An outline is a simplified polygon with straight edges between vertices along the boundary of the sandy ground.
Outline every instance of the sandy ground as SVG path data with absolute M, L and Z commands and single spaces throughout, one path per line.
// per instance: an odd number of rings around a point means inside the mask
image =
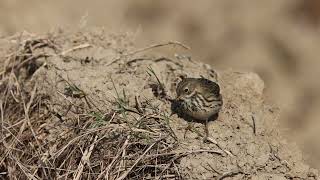
M 320 3 L 311 0 L 300 7 L 300 1 L 279 0 L 249 1 L 239 2 L 220 0 L 215 1 L 203 0 L 196 4 L 192 1 L 151 1 L 144 0 L 127 2 L 111 0 L 107 2 L 97 1 L 93 2 L 79 1 L 57 1 L 53 2 L 34 0 L 26 2 L 21 0 L 6 0 L 0 2 L 0 36 L 4 37 L 24 30 L 37 33 L 45 33 L 54 28 L 60 27 L 64 29 L 76 29 L 91 26 L 104 26 L 107 31 L 112 30 L 116 32 L 132 32 L 135 42 L 141 47 L 151 43 L 166 42 L 170 40 L 177 40 L 190 46 L 193 50 L 180 53 L 184 55 L 192 55 L 193 59 L 208 63 L 217 69 L 233 69 L 254 72 L 258 73 L 265 82 L 265 93 L 268 100 L 277 103 L 281 108 L 281 114 L 280 121 L 287 137 L 292 141 L 298 143 L 305 153 L 310 156 L 309 161 L 314 167 L 320 167 L 320 147 L 317 139 L 320 127 L 318 106 L 320 102 L 318 92 L 320 87 L 317 78 L 319 71 L 318 53 L 320 49 L 319 28 L 317 24 L 319 20 L 318 8 Z M 175 51 L 164 48 L 156 50 L 171 56 Z

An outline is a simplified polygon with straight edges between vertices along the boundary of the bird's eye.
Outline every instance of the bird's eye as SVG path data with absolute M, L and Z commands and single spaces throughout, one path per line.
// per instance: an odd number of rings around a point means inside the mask
M 190 89 L 186 88 L 185 87 L 184 92 L 188 93 L 186 92 L 189 92 L 189 90 Z

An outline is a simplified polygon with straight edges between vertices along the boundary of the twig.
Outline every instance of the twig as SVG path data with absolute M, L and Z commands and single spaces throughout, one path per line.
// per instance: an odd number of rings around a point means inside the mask
M 173 163 L 175 171 L 177 172 L 179 178 L 181 178 L 182 177 L 177 166 L 176 167 L 176 163 L 172 160 L 171 162 Z
M 155 59 L 152 61 L 158 62 L 162 61 L 166 61 L 174 63 L 176 65 L 181 68 L 184 66 L 178 62 L 175 61 L 166 57 L 161 57 L 156 59 Z
M 1 137 L 0 135 L 1 139 L 3 135 L 4 138 L 3 126 L 4 128 L 4 115 L 3 102 L 4 101 L 0 100 L 0 109 L 1 123 Z
M 211 164 L 207 163 L 207 165 L 210 169 L 208 170 L 215 172 L 213 173 L 218 173 L 216 174 L 221 175 L 221 173 L 212 167 Z M 207 168 L 203 166 L 203 167 L 207 169 Z
M 190 50 L 191 48 L 185 45 L 180 42 L 176 41 L 170 41 L 166 43 L 152 45 L 141 49 L 136 50 L 127 54 L 128 55 L 132 55 L 145 51 L 155 48 L 156 48 L 169 45 L 177 45 L 185 49 Z
M 223 151 L 214 150 L 210 150 L 201 149 L 197 150 L 182 152 L 176 152 L 166 153 L 150 155 L 147 155 L 146 158 L 152 158 L 162 156 L 175 156 L 179 158 L 192 154 L 201 153 L 205 153 L 203 152 L 209 153 L 221 155 L 223 154 Z
M 207 137 L 206 140 L 214 144 L 220 149 L 226 153 L 228 155 L 232 157 L 234 157 L 234 155 L 229 151 L 222 148 L 218 142 L 210 137 Z M 200 133 L 198 132 L 197 134 L 202 137 L 205 137 Z
M 193 151 L 190 151 L 178 153 L 169 153 L 161 154 L 157 154 L 154 156 L 163 155 L 175 155 L 175 156 L 171 161 L 162 171 L 159 176 L 158 179 L 161 179 L 163 177 L 163 173 L 172 165 L 170 164 L 174 164 L 174 160 L 175 161 L 180 158 L 184 156 L 185 156 L 196 153 L 204 153 L 202 152 L 212 153 L 220 155 L 222 155 L 222 152 L 221 151 L 211 150 L 197 150 Z
M 112 83 L 114 89 L 116 93 L 118 100 L 120 97 L 120 96 L 118 92 L 114 82 L 111 76 L 110 75 L 110 79 Z
M 151 75 L 148 71 L 147 73 L 151 76 L 152 73 L 153 77 L 154 75 L 161 89 L 164 89 L 163 85 L 158 77 L 155 72 L 151 67 L 148 67 L 148 69 L 151 73 Z
M 121 160 L 119 164 L 118 171 L 118 173 L 117 177 L 119 177 L 121 170 L 120 172 L 120 168 L 124 166 L 125 162 L 125 159 L 124 158 L 126 154 L 126 147 L 122 152 Z M 125 167 L 124 168 L 125 170 Z
M 60 53 L 63 57 L 64 56 L 69 53 L 73 51 L 75 51 L 81 49 L 92 47 L 93 46 L 87 43 L 86 44 L 82 44 L 78 46 L 72 48 L 64 51 Z
M 39 54 L 37 55 L 32 55 L 28 58 L 26 59 L 17 66 L 16 69 L 20 69 L 22 67 L 27 63 L 30 61 L 35 60 L 41 58 L 45 58 L 53 56 L 49 54 Z
M 138 111 L 138 112 L 142 114 L 143 112 L 142 107 L 141 109 L 141 104 L 139 100 L 137 94 L 135 97 L 135 107 Z
M 253 132 L 255 136 L 256 134 L 256 129 L 255 116 L 254 115 L 250 116 L 252 117 L 253 127 Z
M 152 76 L 153 75 L 156 79 L 158 83 L 158 87 L 156 84 L 155 87 L 156 85 L 155 89 L 156 88 L 154 93 L 156 93 L 156 96 L 160 96 L 160 98 L 162 98 L 166 100 L 170 100 L 171 98 L 172 97 L 168 97 L 167 92 L 163 83 L 161 83 L 160 79 L 159 79 L 154 70 L 150 67 L 148 67 L 148 70 L 150 70 L 146 72 L 150 75 L 148 76 Z
M 139 57 L 141 58 L 135 58 L 130 60 L 125 63 L 130 66 L 131 66 L 131 64 L 139 61 L 143 61 L 147 60 L 157 62 L 165 61 L 170 62 L 180 67 L 181 68 L 184 66 L 180 63 L 169 58 L 165 57 L 160 57 L 155 59 L 149 58 L 143 58 Z
M 156 179 L 177 179 L 177 176 L 173 174 L 169 174 L 165 175 L 152 177 L 148 178 L 150 177 L 146 177 L 145 179 L 154 179 L 152 180 Z M 180 177 L 182 176 L 179 175 L 178 177 Z M 179 178 L 178 179 L 181 179 Z
M 225 173 L 218 178 L 218 180 L 222 180 L 228 177 L 231 177 L 239 174 L 243 174 L 244 173 L 239 170 L 235 170 L 233 171 L 232 171 Z
M 138 53 L 142 52 L 155 48 L 171 45 L 177 45 L 185 49 L 189 50 L 191 48 L 179 42 L 175 41 L 170 41 L 166 43 L 152 45 L 144 48 L 133 51 L 121 56 L 115 59 L 111 62 L 108 64 L 106 65 L 108 66 L 113 64 L 120 60 L 121 58 L 137 54 Z

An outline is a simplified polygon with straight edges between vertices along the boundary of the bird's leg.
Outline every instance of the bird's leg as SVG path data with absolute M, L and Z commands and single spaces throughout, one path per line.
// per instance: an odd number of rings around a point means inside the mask
M 208 119 L 206 119 L 205 124 L 205 132 L 204 141 L 208 141 L 207 140 L 209 136 L 208 122 Z
M 185 129 L 184 136 L 184 140 L 186 137 L 187 131 L 192 131 L 193 127 L 194 129 L 194 125 L 193 121 L 189 121 L 191 122 L 188 122 L 188 125 Z
M 210 137 L 209 136 L 209 130 L 208 123 L 209 119 L 208 118 L 205 122 L 205 131 L 204 142 L 209 142 L 215 144 L 219 146 L 216 140 Z

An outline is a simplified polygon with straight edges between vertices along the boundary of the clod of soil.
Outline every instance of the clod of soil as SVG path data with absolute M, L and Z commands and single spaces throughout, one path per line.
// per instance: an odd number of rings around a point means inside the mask
M 318 179 L 318 172 L 305 164 L 301 153 L 295 145 L 288 143 L 282 138 L 278 125 L 279 109 L 265 102 L 263 94 L 264 82 L 255 73 L 238 72 L 231 70 L 216 70 L 207 65 L 183 56 L 167 57 L 146 54 L 150 50 L 158 47 L 169 48 L 186 48 L 183 44 L 176 42 L 155 45 L 142 49 L 135 50 L 129 35 L 106 34 L 101 28 L 78 32 L 55 32 L 42 37 L 24 33 L 17 36 L 1 40 L 2 63 L 0 85 L 1 134 L 0 165 L 0 178 L 57 179 L 61 178 L 86 179 L 106 178 L 113 179 L 264 179 Z M 201 140 L 204 133 L 204 124 L 196 123 L 192 129 L 185 133 L 187 122 L 173 113 L 171 99 L 175 97 L 175 88 L 180 76 L 197 77 L 204 77 L 220 84 L 224 102 L 224 106 L 217 120 L 210 123 L 211 139 L 217 143 L 205 143 Z

